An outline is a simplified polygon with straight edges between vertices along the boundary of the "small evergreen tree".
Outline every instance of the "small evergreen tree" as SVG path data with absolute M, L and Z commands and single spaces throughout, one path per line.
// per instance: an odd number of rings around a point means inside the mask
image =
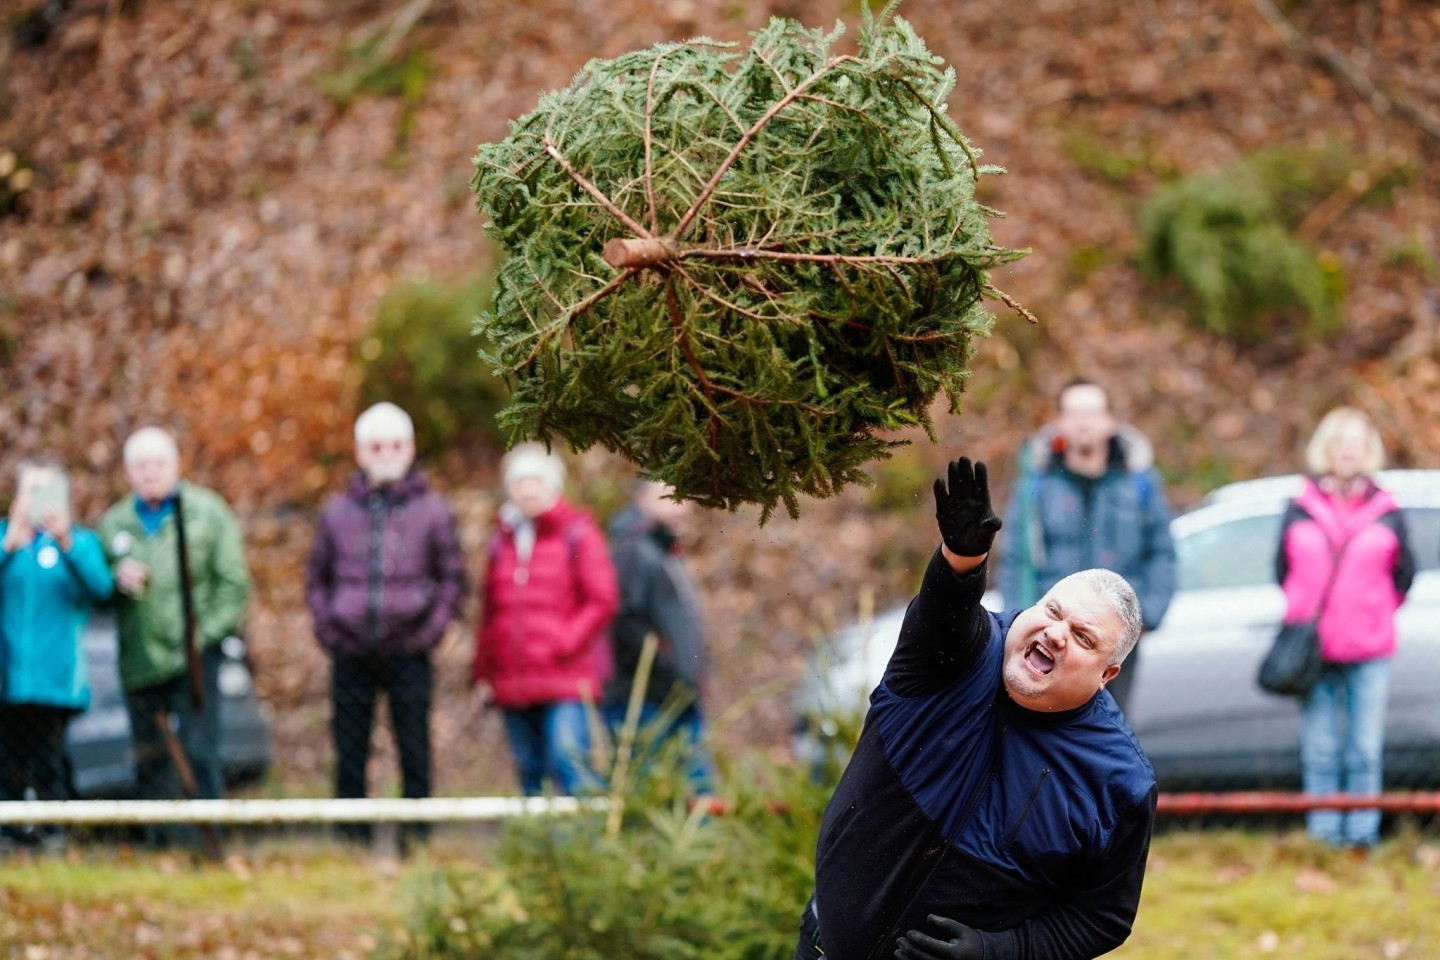
M 955 79 L 903 20 L 890 18 L 893 3 L 876 19 L 866 7 L 856 56 L 832 52 L 843 27 L 826 34 L 775 18 L 742 53 L 708 38 L 665 45 L 587 64 L 567 89 L 543 96 L 534 112 L 513 123 L 507 139 L 478 148 L 472 185 L 490 232 L 511 254 L 498 277 L 495 307 L 476 326 L 495 343 L 487 357 L 513 381 L 514 396 L 499 418 L 512 437 L 561 438 L 580 450 L 599 443 L 706 506 L 763 505 L 762 523 L 779 501 L 795 516 L 799 494 L 823 497 L 869 477 L 859 468 L 897 444 L 883 434 L 917 424 L 931 430 L 928 403 L 943 391 L 955 412 L 969 372 L 972 336 L 986 334 L 992 321 L 981 297 L 1009 299 L 990 285 L 986 270 L 1023 254 L 992 244 L 987 218 L 999 215 L 974 200 L 976 179 L 999 169 L 986 166 L 945 112 Z
M 491 281 L 483 272 L 451 284 L 417 277 L 400 281 L 381 297 L 372 329 L 359 345 L 360 409 L 385 399 L 398 404 L 415 419 L 420 454 L 433 456 L 455 444 L 478 444 L 497 451 L 505 445 L 495 416 L 508 398 L 507 384 L 475 359 L 474 319 L 489 298 Z
M 1183 293 L 1192 319 L 1213 331 L 1253 342 L 1264 338 L 1276 317 L 1296 309 L 1305 316 L 1304 333 L 1315 340 L 1331 335 L 1341 328 L 1343 279 L 1333 259 L 1325 259 L 1293 232 L 1314 203 L 1341 185 L 1355 166 L 1333 151 L 1272 150 L 1259 152 L 1224 169 L 1187 176 L 1159 189 L 1143 206 L 1139 222 L 1141 266 L 1147 277 L 1176 286 Z

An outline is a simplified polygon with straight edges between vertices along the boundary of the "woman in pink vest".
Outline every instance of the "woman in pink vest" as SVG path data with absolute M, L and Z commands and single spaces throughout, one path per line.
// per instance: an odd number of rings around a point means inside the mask
M 1389 493 L 1377 487 L 1371 476 L 1383 466 L 1384 452 L 1380 435 L 1364 413 L 1344 406 L 1331 411 L 1319 424 L 1305 452 L 1310 475 L 1301 494 L 1290 503 L 1283 521 L 1277 571 L 1286 599 L 1286 623 L 1308 620 L 1324 607 L 1317 627 L 1324 669 L 1316 686 L 1302 702 L 1301 753 L 1304 791 L 1313 795 L 1341 793 L 1371 795 L 1381 792 L 1383 739 L 1388 696 L 1390 660 L 1396 648 L 1395 614 L 1413 580 L 1414 566 L 1402 513 Z M 1380 812 L 1369 809 L 1352 811 L 1316 810 L 1309 813 L 1306 824 L 1310 835 L 1333 846 L 1367 850 L 1379 840 Z
M 472 675 L 479 697 L 500 707 L 524 795 L 540 795 L 547 777 L 558 795 L 597 791 L 600 782 L 588 763 L 590 722 L 586 710 L 594 708 L 612 668 L 608 631 L 618 606 L 618 583 L 605 538 L 589 513 L 563 500 L 564 462 L 535 443 L 519 444 L 501 463 L 507 500 L 500 508 L 498 528 L 490 543 Z

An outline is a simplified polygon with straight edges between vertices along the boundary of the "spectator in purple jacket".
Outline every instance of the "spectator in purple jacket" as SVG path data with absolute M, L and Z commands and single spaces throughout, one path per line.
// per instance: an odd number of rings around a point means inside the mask
M 406 798 L 429 797 L 431 786 L 430 714 L 433 685 L 431 654 L 456 616 L 464 590 L 463 557 L 451 508 L 413 466 L 415 452 L 413 420 L 396 405 L 384 401 L 367 409 L 355 422 L 357 471 L 345 492 L 332 497 L 323 507 L 307 568 L 307 596 L 316 635 L 332 659 L 332 735 L 336 753 L 336 797 L 363 798 L 376 702 L 381 691 L 387 696 Z M 359 824 L 342 832 L 349 840 L 369 842 L 369 825 Z M 424 829 L 418 825 L 408 825 L 401 841 L 424 839 Z

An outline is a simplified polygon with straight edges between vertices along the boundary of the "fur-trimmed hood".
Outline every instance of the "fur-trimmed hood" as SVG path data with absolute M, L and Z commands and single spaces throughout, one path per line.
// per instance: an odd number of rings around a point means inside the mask
M 1118 426 L 1115 435 L 1111 438 L 1109 463 L 1121 465 L 1128 473 L 1145 472 L 1154 466 L 1154 446 L 1145 434 L 1131 424 L 1123 423 Z M 1051 423 L 1032 434 L 1025 442 L 1026 462 L 1031 470 L 1041 472 L 1048 470 L 1065 449 L 1065 442 L 1056 425 Z

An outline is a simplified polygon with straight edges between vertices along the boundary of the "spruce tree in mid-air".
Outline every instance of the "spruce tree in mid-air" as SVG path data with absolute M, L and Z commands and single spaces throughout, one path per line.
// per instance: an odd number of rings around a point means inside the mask
M 993 319 L 981 301 L 991 296 L 1025 311 L 989 283 L 988 269 L 1024 255 L 993 244 L 987 218 L 1000 215 L 975 200 L 976 179 L 1001 169 L 985 165 L 947 113 L 955 77 L 889 5 L 878 18 L 866 11 L 854 55 L 835 52 L 843 26 L 825 34 L 779 18 L 754 34 L 748 50 L 702 37 L 588 63 L 565 90 L 545 94 L 503 141 L 479 146 L 472 185 L 489 232 L 507 250 L 493 306 L 476 324 L 494 348 L 484 353 L 514 388 L 499 421 L 513 438 L 562 438 L 578 450 L 600 443 L 706 507 L 762 506 L 762 523 L 781 501 L 796 516 L 800 494 L 827 498 L 847 484 L 869 482 L 861 467 L 899 443 L 888 433 L 919 424 L 934 438 L 928 405 L 943 390 L 954 413 L 969 373 L 972 336 L 987 334 Z

